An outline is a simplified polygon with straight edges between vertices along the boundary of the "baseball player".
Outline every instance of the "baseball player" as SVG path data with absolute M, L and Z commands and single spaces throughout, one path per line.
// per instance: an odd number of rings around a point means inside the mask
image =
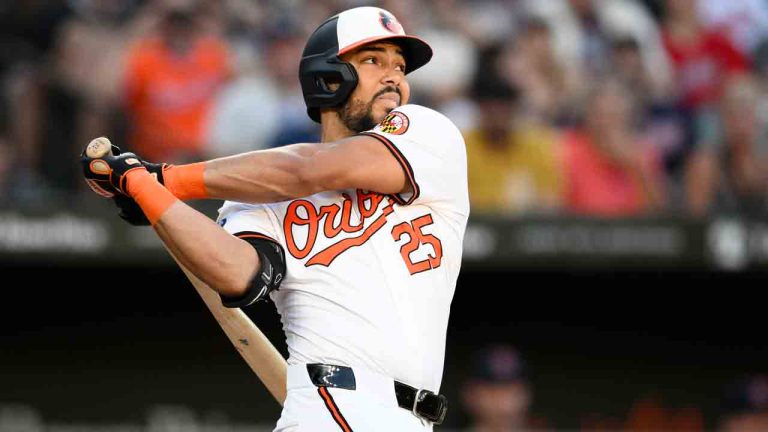
M 275 303 L 283 324 L 289 352 L 286 382 L 287 397 L 275 431 L 427 431 L 444 419 L 448 402 L 439 394 L 450 306 L 460 266 L 463 236 L 469 211 L 465 147 L 461 133 L 448 118 L 430 109 L 408 103 L 410 91 L 406 75 L 430 61 L 432 50 L 424 41 L 406 34 L 393 14 L 376 7 L 360 7 L 345 11 L 323 22 L 309 38 L 301 58 L 299 77 L 309 116 L 322 125 L 322 142 L 298 144 L 182 166 L 148 163 L 131 153 L 113 152 L 98 158 L 82 156 L 86 180 L 97 193 L 116 197 L 124 218 L 137 225 L 145 218 L 181 264 L 219 293 L 224 305 L 239 308 L 268 297 Z M 216 224 L 181 201 L 200 198 L 226 199 Z

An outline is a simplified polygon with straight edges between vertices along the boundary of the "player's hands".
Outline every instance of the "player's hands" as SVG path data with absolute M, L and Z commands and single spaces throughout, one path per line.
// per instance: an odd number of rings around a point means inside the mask
M 111 198 L 119 194 L 127 196 L 127 174 L 132 171 L 137 170 L 147 170 L 136 155 L 129 152 L 123 153 L 117 146 L 109 144 L 109 151 L 102 155 L 94 158 L 87 155 L 88 147 L 81 152 L 81 163 L 86 182 L 92 190 L 98 194 L 107 198 Z M 108 144 L 107 138 L 100 138 L 96 140 L 103 140 Z
M 150 226 L 150 222 L 138 204 L 131 198 L 121 194 L 117 194 L 112 198 L 119 211 L 118 215 L 125 221 L 134 226 Z M 173 166 L 165 163 L 151 163 L 139 158 L 141 162 L 148 171 L 157 178 L 160 183 L 164 184 L 163 171 Z
M 134 169 L 141 169 L 142 166 L 153 175 L 162 185 L 164 181 L 163 172 L 172 166 L 165 163 L 152 163 L 144 160 L 132 153 L 123 153 L 120 148 L 103 139 L 103 144 L 109 144 L 109 153 L 98 158 L 89 158 L 86 153 L 89 148 L 85 149 L 81 155 L 81 162 L 83 166 L 85 179 L 90 188 L 99 195 L 113 199 L 119 211 L 119 216 L 131 225 L 142 226 L 150 225 L 150 223 L 137 203 L 127 195 L 124 184 L 126 173 Z M 134 164 L 133 159 L 140 161 L 141 166 Z M 116 165 L 117 170 L 113 169 L 112 165 Z
M 81 153 L 81 163 L 83 167 L 86 181 L 93 191 L 100 195 L 110 198 L 117 194 L 128 195 L 125 189 L 125 174 L 131 170 L 144 168 L 162 184 L 164 184 L 164 171 L 173 166 L 165 163 L 154 163 L 146 161 L 133 153 L 121 151 L 119 147 L 110 143 L 106 138 L 97 138 L 110 146 L 110 151 L 105 155 L 95 158 L 91 158 L 86 154 L 88 147 Z

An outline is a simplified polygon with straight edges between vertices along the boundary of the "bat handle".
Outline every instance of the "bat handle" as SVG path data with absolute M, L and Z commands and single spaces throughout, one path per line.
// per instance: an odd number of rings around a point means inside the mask
M 90 142 L 86 148 L 86 155 L 90 158 L 100 158 L 108 154 L 111 150 L 112 145 L 109 139 L 105 137 L 98 137 Z

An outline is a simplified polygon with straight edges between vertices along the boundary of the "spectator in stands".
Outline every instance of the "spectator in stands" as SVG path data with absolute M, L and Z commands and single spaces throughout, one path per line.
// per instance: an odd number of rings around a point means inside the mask
M 228 48 L 224 40 L 215 34 L 205 33 L 204 28 L 215 27 L 208 20 L 203 27 L 199 12 L 200 2 L 193 0 L 164 0 L 162 4 L 162 19 L 156 33 L 137 42 L 129 54 L 126 76 L 126 108 L 131 120 L 131 127 L 128 143 L 130 147 L 149 160 L 160 160 L 174 162 L 202 159 L 206 157 L 206 121 L 213 102 L 224 84 L 232 74 Z
M 14 160 L 8 176 L 8 197 L 20 204 L 51 203 L 53 197 L 50 188 L 53 184 L 71 186 L 75 179 L 72 170 L 59 164 L 55 167 L 46 164 L 48 155 L 58 150 L 57 157 L 65 153 L 71 156 L 71 151 L 56 146 L 60 141 L 51 142 L 56 136 L 46 136 L 46 126 L 51 118 L 46 118 L 49 71 L 46 59 L 55 43 L 59 26 L 72 12 L 70 6 L 64 2 L 16 1 L 3 3 L 0 8 L 0 97 L 0 135 L 5 139 L 7 156 Z
M 689 197 L 690 208 L 694 215 L 702 215 L 708 212 L 725 212 L 756 216 L 765 215 L 768 210 L 768 137 L 767 133 L 768 119 L 760 109 L 760 97 L 759 88 L 751 76 L 744 75 L 732 79 L 728 82 L 719 107 L 719 116 L 710 118 L 708 125 L 709 132 L 690 160 Z
M 288 32 L 278 35 L 269 41 L 266 52 L 269 63 L 268 71 L 277 91 L 278 97 L 277 109 L 279 113 L 279 120 L 277 131 L 270 145 L 274 147 L 299 142 L 317 142 L 320 136 L 318 124 L 314 122 L 307 116 L 306 107 L 299 85 L 297 72 L 302 52 L 306 38 L 294 32 Z
M 9 182 L 10 172 L 13 162 L 10 147 L 5 137 L 0 136 L 0 205 L 7 204 L 9 193 Z
M 755 79 L 755 83 L 758 88 L 758 92 L 759 104 L 757 109 L 759 117 L 768 123 L 768 38 L 758 44 L 753 53 L 752 58 L 752 75 Z
M 611 41 L 623 37 L 630 37 L 640 43 L 643 67 L 651 78 L 655 92 L 662 93 L 669 90 L 672 76 L 669 62 L 661 42 L 658 26 L 646 8 L 640 3 L 629 0 L 523 0 L 527 7 L 527 14 L 543 19 L 552 31 L 556 52 L 562 64 L 568 68 L 568 73 L 576 83 L 587 83 L 609 72 Z
M 85 111 L 103 111 L 108 106 L 116 105 L 120 97 L 122 78 L 127 47 L 148 26 L 126 20 L 130 14 L 132 2 L 128 0 L 73 2 L 75 14 L 63 24 L 59 32 L 53 58 L 56 83 L 65 91 L 69 92 L 85 106 Z M 75 138 L 76 142 L 83 142 L 103 127 L 90 128 L 77 134 Z
M 757 374 L 735 381 L 726 388 L 723 406 L 724 409 L 720 419 L 719 430 L 723 432 L 760 432 L 768 430 L 768 375 L 762 374 Z
M 676 89 L 684 107 L 695 111 L 716 104 L 722 90 L 721 84 L 727 76 L 745 71 L 748 65 L 748 59 L 737 50 L 722 32 L 704 27 L 699 18 L 697 8 L 697 0 L 666 0 L 665 5 L 665 15 L 663 25 L 663 37 L 664 45 L 673 63 L 676 76 Z
M 708 151 L 703 149 L 720 140 L 712 125 L 719 123 L 717 106 L 723 90 L 723 84 L 732 76 L 744 73 L 748 66 L 748 59 L 730 42 L 723 28 L 715 27 L 707 28 L 700 19 L 699 8 L 701 4 L 699 0 L 666 0 L 664 4 L 663 17 L 663 37 L 664 45 L 672 61 L 675 72 L 675 96 L 678 101 L 678 110 L 684 121 L 685 151 L 682 163 L 684 192 L 688 209 L 700 215 L 707 205 L 706 190 L 711 181 L 700 177 L 709 170 L 701 165 L 706 164 L 706 158 L 699 157 Z
M 479 213 L 486 212 L 507 213 L 546 212 L 557 208 L 560 204 L 561 194 L 560 170 L 555 146 L 556 140 L 553 133 L 541 126 L 517 118 L 518 102 L 518 91 L 499 75 L 499 56 L 501 48 L 495 45 L 480 56 L 480 64 L 486 65 L 485 70 L 477 74 L 473 87 L 473 96 L 479 107 L 479 126 L 465 133 L 468 163 L 469 193 L 473 210 Z
M 639 43 L 631 37 L 622 37 L 613 41 L 612 46 L 611 67 L 613 72 L 631 94 L 637 106 L 636 116 L 644 139 L 655 146 L 663 162 L 668 181 L 666 186 L 670 198 L 674 195 L 675 199 L 669 199 L 668 202 L 673 203 L 681 210 L 685 210 L 684 174 L 685 158 L 690 148 L 691 143 L 686 127 L 686 117 L 677 107 L 675 102 L 667 92 L 660 92 L 658 87 L 654 86 L 652 78 L 643 67 Z
M 77 180 L 76 185 L 79 189 L 84 185 L 76 176 L 77 166 L 57 163 L 61 158 L 76 153 L 82 144 L 99 135 L 119 136 L 120 126 L 116 119 L 120 105 L 125 63 L 128 47 L 140 35 L 146 31 L 156 17 L 153 7 L 147 7 L 134 15 L 134 2 L 130 0 L 72 2 L 74 13 L 61 25 L 51 55 L 51 68 L 46 96 L 46 115 L 40 124 L 46 124 L 46 135 L 43 139 L 45 150 L 42 154 L 47 173 L 58 186 Z
M 606 217 L 639 215 L 659 210 L 665 205 L 664 185 L 665 181 L 660 159 L 654 147 L 642 139 L 635 129 L 635 108 L 630 94 L 619 80 L 610 77 L 599 80 L 584 103 L 585 116 L 582 127 L 566 134 L 564 140 L 565 204 L 568 211 L 575 214 Z
M 432 107 L 447 116 L 462 130 L 474 126 L 473 106 L 466 96 L 477 66 L 477 44 L 463 32 L 470 31 L 465 14 L 470 14 L 469 9 L 482 8 L 482 3 L 473 3 L 471 8 L 459 1 L 453 0 L 432 0 L 424 5 L 423 10 L 405 13 L 412 22 L 420 19 L 421 25 L 417 35 L 429 41 L 435 54 L 430 62 L 408 77 L 412 90 L 411 100 L 415 103 L 422 104 Z M 431 7 L 432 13 L 426 20 L 427 6 Z M 494 31 L 487 28 L 486 35 Z
M 432 10 L 429 16 L 439 15 L 448 28 L 453 28 L 471 40 L 479 50 L 512 38 L 517 31 L 518 20 L 524 13 L 524 3 L 519 0 L 475 0 L 471 1 L 461 0 L 429 0 Z
M 536 18 L 530 18 L 523 24 L 521 31 L 514 44 L 510 44 L 510 48 L 508 56 L 508 74 L 513 84 L 520 89 L 523 115 L 533 121 L 549 124 L 556 124 L 567 117 L 566 109 L 571 108 L 576 99 L 576 90 L 579 86 L 573 81 L 575 77 L 566 73 L 566 70 L 555 55 L 550 29 L 543 20 Z
M 612 41 L 610 55 L 611 64 L 610 66 L 613 72 L 623 83 L 629 91 L 633 93 L 634 100 L 643 105 L 649 105 L 653 103 L 656 98 L 660 98 L 664 96 L 656 94 L 652 79 L 647 70 L 643 68 L 640 46 L 637 40 L 628 36 L 616 38 Z
M 474 353 L 470 366 L 469 375 L 461 387 L 461 401 L 470 418 L 468 432 L 508 432 L 532 430 L 542 430 L 545 422 L 533 420 L 529 412 L 532 400 L 532 390 L 529 380 L 527 368 L 518 351 L 514 347 L 499 344 L 486 347 Z
M 705 430 L 702 410 L 695 406 L 671 407 L 665 404 L 661 395 L 653 393 L 638 398 L 634 401 L 627 415 L 623 430 L 632 431 L 654 431 L 677 432 L 701 432 Z
M 279 113 L 280 99 L 274 80 L 269 73 L 274 70 L 275 58 L 264 57 L 265 47 L 264 36 L 269 30 L 269 24 L 263 21 L 267 15 L 262 6 L 254 2 L 242 1 L 238 2 L 227 2 L 222 23 L 227 25 L 226 37 L 232 54 L 234 67 L 237 71 L 237 77 L 223 87 L 210 111 L 207 141 L 209 154 L 214 157 L 218 157 L 267 148 L 273 144 L 278 128 L 283 120 Z
M 727 37 L 730 41 L 742 54 L 749 56 L 757 47 L 760 42 L 768 37 L 768 8 L 765 2 L 761 0 L 699 0 L 698 8 L 700 16 L 704 26 Z

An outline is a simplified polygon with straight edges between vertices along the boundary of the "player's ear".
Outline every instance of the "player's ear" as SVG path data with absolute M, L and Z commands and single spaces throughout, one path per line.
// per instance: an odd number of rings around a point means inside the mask
M 333 92 L 337 91 L 340 87 L 342 83 L 338 80 L 331 79 L 325 78 L 321 78 L 322 82 L 322 86 L 328 90 L 328 91 Z

